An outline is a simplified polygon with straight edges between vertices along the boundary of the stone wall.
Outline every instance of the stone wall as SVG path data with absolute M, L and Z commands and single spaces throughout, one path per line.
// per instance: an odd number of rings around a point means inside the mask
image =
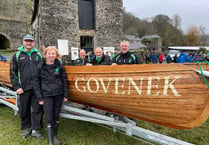
M 29 32 L 29 28 L 27 24 L 23 22 L 13 21 L 5 20 L 1 20 L 0 18 L 0 33 L 1 37 L 4 37 L 10 44 L 9 43 L 10 47 L 10 48 L 14 49 L 22 45 L 22 39 L 24 35 L 28 32 Z M 7 43 L 6 41 L 5 43 Z
M 14 49 L 22 45 L 22 39 L 25 34 L 30 32 L 30 25 L 32 10 L 32 1 L 26 0 L 0 0 L 0 44 L 0 49 L 7 49 L 9 48 Z
M 119 44 L 122 38 L 122 7 L 123 9 L 122 1 L 120 0 L 96 0 L 96 30 L 95 45 L 101 46 L 104 47 L 114 47 L 117 49 L 119 49 Z
M 10 20 L 14 20 L 18 21 L 25 22 L 29 23 L 31 19 L 32 9 L 32 0 L 0 0 L 0 19 Z
M 77 0 L 58 0 L 54 1 L 42 0 L 39 5 L 39 12 L 37 18 L 33 24 L 34 32 L 35 36 L 38 41 L 39 42 L 37 42 L 39 46 L 44 45 L 46 46 L 53 45 L 57 46 L 57 40 L 60 39 L 64 39 L 69 41 L 69 48 L 73 46 L 74 47 L 79 47 L 78 44 L 79 37 L 78 18 L 77 12 L 78 12 Z
M 64 39 L 69 41 L 69 49 L 72 47 L 76 47 L 80 48 L 80 36 L 94 36 L 94 45 L 93 43 L 94 49 L 96 46 L 107 47 L 114 47 L 118 49 L 119 44 L 121 40 L 122 34 L 122 0 L 95 0 L 95 20 L 96 28 L 92 30 L 79 30 L 78 11 L 78 0 L 58 0 L 54 1 L 50 0 L 41 0 L 39 4 L 39 11 L 33 24 L 33 30 L 39 47 L 42 45 L 48 46 L 49 45 L 53 45 L 57 46 L 57 39 Z

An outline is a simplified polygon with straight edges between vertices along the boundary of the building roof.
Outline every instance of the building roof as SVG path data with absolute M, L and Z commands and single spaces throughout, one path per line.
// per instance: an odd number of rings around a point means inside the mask
M 135 50 L 140 48 L 144 48 L 148 47 L 142 44 L 132 43 L 130 43 L 130 47 L 129 45 L 130 49 Z
M 153 35 L 151 35 L 143 36 L 142 39 L 144 38 L 151 39 L 161 38 L 159 35 L 155 34 Z
M 130 41 L 139 41 L 142 40 L 138 37 L 133 35 L 123 35 Z

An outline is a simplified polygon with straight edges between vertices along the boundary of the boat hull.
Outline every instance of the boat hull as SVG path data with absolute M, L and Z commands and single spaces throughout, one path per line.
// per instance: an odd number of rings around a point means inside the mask
M 198 65 L 196 64 L 141 64 L 139 65 L 104 66 L 65 66 L 66 70 L 69 87 L 69 96 L 70 100 L 102 109 L 108 111 L 120 114 L 129 117 L 146 121 L 168 127 L 179 129 L 184 129 L 193 128 L 200 125 L 208 118 L 209 112 L 209 95 L 208 88 L 202 76 L 193 70 L 199 70 Z M 4 73 L 0 72 L 0 81 L 6 84 L 11 84 L 4 70 Z M 207 71 L 209 69 L 206 64 L 202 64 L 202 68 Z M 3 73 L 5 78 L 1 77 Z

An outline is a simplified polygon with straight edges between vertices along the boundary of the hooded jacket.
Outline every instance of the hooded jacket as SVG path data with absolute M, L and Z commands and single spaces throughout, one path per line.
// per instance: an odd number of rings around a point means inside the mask
M 37 69 L 37 65 L 42 61 L 42 57 L 40 51 L 39 53 L 35 47 L 34 46 L 31 52 L 28 52 L 24 50 L 24 46 L 20 46 L 22 47 L 18 48 L 19 51 L 17 52 L 12 56 L 10 68 L 10 79 L 14 90 L 21 88 L 25 91 L 33 89 L 32 81 L 34 78 L 34 76 L 33 71 L 34 73 Z
M 66 74 L 64 67 L 60 61 L 56 59 L 54 64 L 49 65 L 44 61 L 38 65 L 38 68 L 36 72 L 35 73 L 35 78 L 33 82 L 34 90 L 36 95 L 39 100 L 41 100 L 44 98 L 42 97 L 47 97 L 59 95 L 63 94 L 66 99 L 68 96 L 68 86 Z
M 130 52 L 124 53 L 126 54 L 120 53 L 118 54 L 113 58 L 112 63 L 115 63 L 119 65 L 124 64 L 139 64 L 140 62 L 139 58 L 134 54 L 133 53 L 129 51 Z
M 88 58 L 85 58 L 83 61 L 81 58 L 78 58 L 77 60 L 76 58 L 75 65 L 79 66 L 86 65 L 86 64 L 91 62 L 90 61 Z
M 111 62 L 110 57 L 106 55 L 102 54 L 101 58 L 99 60 L 96 55 L 94 58 L 95 59 L 93 59 L 88 63 L 91 63 L 93 65 L 109 65 Z

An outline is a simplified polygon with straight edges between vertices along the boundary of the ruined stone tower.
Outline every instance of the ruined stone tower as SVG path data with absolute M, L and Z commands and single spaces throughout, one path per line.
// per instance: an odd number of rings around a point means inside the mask
M 91 51 L 97 46 L 104 47 L 114 47 L 115 49 L 119 49 L 119 44 L 121 40 L 122 34 L 122 0 L 34 0 L 34 8 L 32 20 L 33 31 L 35 36 L 38 47 L 42 45 L 47 46 L 52 45 L 58 46 L 58 39 L 68 40 L 68 45 L 69 49 L 72 47 L 82 48 L 86 50 L 86 52 Z

